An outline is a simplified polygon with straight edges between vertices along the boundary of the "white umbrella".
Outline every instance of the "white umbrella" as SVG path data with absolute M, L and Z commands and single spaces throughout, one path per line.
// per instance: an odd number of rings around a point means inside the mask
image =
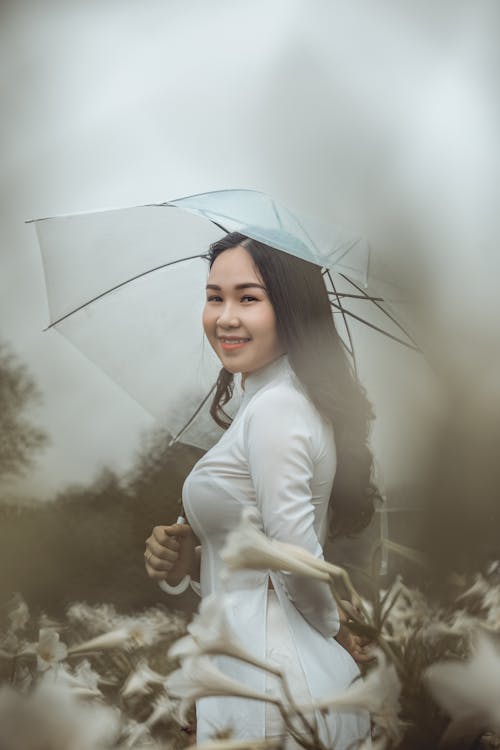
M 289 209 L 280 202 L 263 193 L 251 190 L 222 190 L 186 197 L 158 204 L 34 220 L 42 256 L 50 315 L 49 329 L 56 329 L 155 417 L 159 419 L 175 440 L 206 450 L 217 441 L 223 431 L 209 416 L 210 399 L 221 364 L 204 338 L 201 320 L 208 267 L 208 245 L 230 231 L 237 231 L 321 266 L 338 329 L 355 363 L 359 350 L 358 336 L 385 334 L 401 349 L 418 349 L 402 324 L 401 310 L 394 309 L 394 300 L 401 297 L 400 291 L 386 284 L 391 296 L 380 296 L 381 284 L 374 276 L 368 243 L 363 237 Z M 238 389 L 226 410 L 232 416 L 238 407 L 241 394 Z

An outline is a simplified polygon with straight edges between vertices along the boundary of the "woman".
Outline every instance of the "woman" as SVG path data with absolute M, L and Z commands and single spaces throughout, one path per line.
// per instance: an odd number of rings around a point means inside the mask
M 189 525 L 156 526 L 146 542 L 146 570 L 151 578 L 175 585 L 189 576 L 200 581 L 203 596 L 223 587 L 218 576 L 223 566 L 219 554 L 228 531 L 240 521 L 242 507 L 249 505 L 258 511 L 265 535 L 306 548 L 317 557 L 322 557 L 329 525 L 331 537 L 362 530 L 371 520 L 376 489 L 370 480 L 373 458 L 367 446 L 368 425 L 373 413 L 360 384 L 354 379 L 342 342 L 336 330 L 320 267 L 235 232 L 211 244 L 203 323 L 205 334 L 222 364 L 211 409 L 212 418 L 226 430 L 219 441 L 196 464 L 183 485 L 183 502 Z M 282 663 L 297 702 L 303 703 L 344 690 L 360 672 L 355 662 L 367 659 L 361 640 L 349 636 L 327 583 L 294 575 L 264 571 L 234 572 L 228 584 L 236 603 L 230 614 L 236 632 L 255 655 Z M 197 742 L 232 723 L 238 738 L 270 736 L 282 732 L 281 718 L 272 704 L 235 698 L 207 698 L 197 701 Z M 366 714 L 318 714 L 322 740 L 341 750 L 367 734 L 370 722 Z M 240 374 L 243 399 L 232 423 L 222 408 L 232 396 L 234 375 Z M 272 689 L 269 677 L 249 666 L 244 681 L 261 692 Z M 232 670 L 232 659 L 220 661 L 226 672 L 241 679 L 244 669 Z M 297 746 L 290 738 L 286 748 Z

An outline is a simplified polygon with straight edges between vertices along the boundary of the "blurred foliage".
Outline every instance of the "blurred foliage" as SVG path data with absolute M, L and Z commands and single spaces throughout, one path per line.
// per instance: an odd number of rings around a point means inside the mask
M 26 409 L 40 401 L 40 393 L 37 388 L 25 365 L 21 363 L 5 343 L 0 341 L 0 477 L 10 475 L 21 475 L 31 466 L 34 454 L 43 448 L 48 442 L 48 436 L 41 430 L 33 425 L 23 416 Z
M 200 454 L 199 450 L 178 444 L 168 448 L 170 435 L 158 430 L 145 436 L 132 471 L 128 476 L 120 478 L 109 469 L 104 469 L 91 485 L 69 487 L 51 502 L 29 506 L 0 505 L 0 598 L 3 602 L 15 591 L 21 592 L 31 608 L 57 617 L 62 615 L 67 604 L 74 601 L 85 601 L 89 603 L 109 602 L 124 612 L 175 600 L 175 607 L 192 609 L 199 599 L 191 589 L 181 596 L 167 597 L 146 574 L 143 559 L 146 540 L 154 526 L 173 523 L 180 511 L 180 498 L 183 481 Z

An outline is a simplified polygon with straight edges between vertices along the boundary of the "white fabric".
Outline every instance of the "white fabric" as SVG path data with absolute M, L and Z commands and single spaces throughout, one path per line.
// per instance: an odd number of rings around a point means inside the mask
M 186 518 L 201 541 L 200 587 L 202 597 L 216 591 L 231 591 L 233 604 L 228 613 L 231 624 L 246 648 L 263 660 L 266 656 L 267 633 L 268 580 L 270 576 L 285 619 L 288 624 L 311 696 L 318 698 L 342 692 L 359 674 L 359 669 L 349 653 L 333 638 L 339 627 L 338 609 L 327 583 L 296 575 L 267 571 L 233 571 L 224 582 L 218 577 L 224 566 L 219 554 L 228 532 L 239 522 L 242 508 L 249 505 L 259 512 L 262 530 L 270 537 L 298 545 L 322 558 L 328 523 L 328 503 L 336 467 L 336 452 L 332 424 L 321 416 L 304 391 L 285 354 L 259 370 L 249 374 L 244 383 L 244 397 L 230 427 L 219 440 L 194 466 L 183 485 L 183 501 Z M 225 696 L 203 698 L 197 701 L 197 743 L 206 740 L 215 732 L 231 725 L 236 738 L 265 738 L 266 702 Z M 365 737 L 369 729 L 369 716 L 365 713 L 329 714 L 325 717 L 317 713 L 322 741 L 336 750 L 346 748 L 357 738 Z M 234 659 L 220 656 L 213 658 L 221 670 L 254 689 L 265 692 L 266 676 L 263 671 Z
M 266 661 L 281 669 L 286 675 L 287 685 L 296 704 L 310 704 L 313 700 L 307 685 L 307 680 L 288 624 L 276 593 L 273 589 L 268 589 L 267 618 Z M 266 738 L 281 736 L 285 733 L 284 721 L 277 707 L 271 703 L 267 703 L 265 710 L 265 732 Z M 272 674 L 266 672 L 265 685 L 267 694 L 272 694 L 279 690 L 279 680 Z M 286 739 L 285 750 L 295 750 L 302 747 L 289 735 Z M 312 722 L 313 718 L 307 713 L 306 718 Z

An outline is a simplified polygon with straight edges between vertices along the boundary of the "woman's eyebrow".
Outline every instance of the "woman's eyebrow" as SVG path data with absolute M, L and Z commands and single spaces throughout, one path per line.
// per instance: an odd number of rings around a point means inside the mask
M 234 288 L 238 290 L 247 288 L 256 287 L 263 289 L 265 292 L 265 287 L 257 283 L 251 282 L 253 283 L 244 283 L 236 285 Z M 221 289 L 221 287 L 217 285 L 213 284 L 207 284 L 206 289 L 222 290 Z

